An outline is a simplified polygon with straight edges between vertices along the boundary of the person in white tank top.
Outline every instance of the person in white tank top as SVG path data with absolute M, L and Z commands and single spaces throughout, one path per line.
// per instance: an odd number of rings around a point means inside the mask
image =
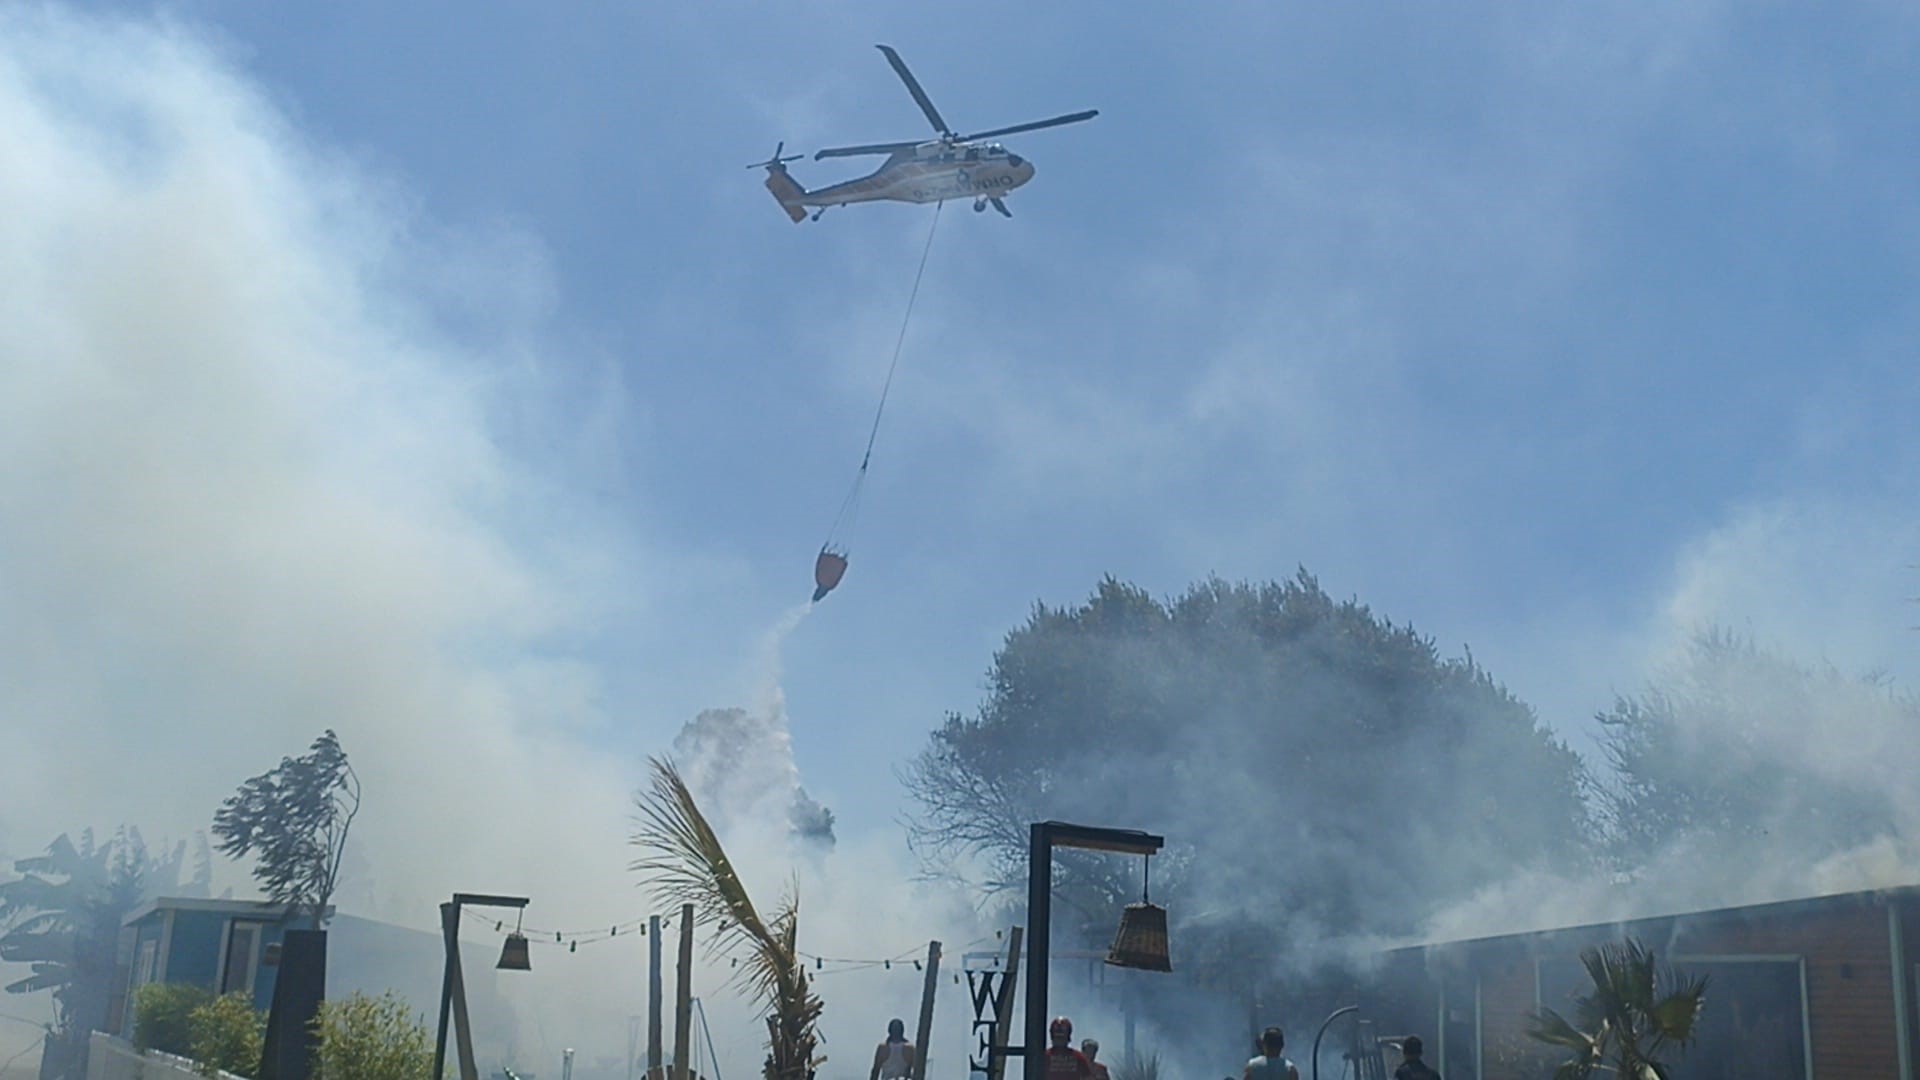
M 887 1039 L 877 1047 L 869 1080 L 904 1080 L 911 1074 L 916 1050 L 913 1044 L 906 1040 L 904 1034 L 904 1021 L 896 1018 L 889 1022 Z

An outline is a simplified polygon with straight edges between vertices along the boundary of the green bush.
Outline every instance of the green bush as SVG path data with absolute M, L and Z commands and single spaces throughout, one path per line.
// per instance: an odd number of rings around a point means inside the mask
M 1161 1073 L 1161 1061 L 1159 1052 L 1155 1051 L 1145 1055 L 1137 1054 L 1124 1056 L 1121 1062 L 1112 1067 L 1111 1072 L 1114 1080 L 1159 1080 Z
M 150 983 L 139 988 L 135 997 L 134 1043 L 140 1050 L 156 1050 L 183 1056 L 191 1056 L 192 1037 L 189 1019 L 195 1009 L 214 1000 L 211 992 L 200 987 L 183 984 Z
M 314 1024 L 319 1037 L 319 1059 L 316 1080 L 429 1080 L 432 1071 L 433 1039 L 422 1019 L 391 991 L 374 998 L 358 992 L 342 1000 L 323 1002 Z
M 191 1056 L 199 1064 L 199 1071 L 210 1077 L 219 1069 L 243 1077 L 255 1077 L 261 1060 L 264 1038 L 265 1014 L 255 1010 L 248 996 L 236 993 L 221 996 L 194 1008 L 188 1016 Z

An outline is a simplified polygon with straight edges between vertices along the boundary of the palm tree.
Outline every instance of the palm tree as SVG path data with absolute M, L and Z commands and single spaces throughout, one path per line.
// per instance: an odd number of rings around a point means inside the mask
M 56 1017 L 42 1060 L 42 1076 L 77 1076 L 84 1072 L 86 1039 L 91 1031 L 106 1024 L 117 976 L 115 955 L 123 918 L 138 904 L 161 890 L 176 891 L 187 848 L 184 842 L 156 857 L 149 852 L 137 829 L 120 828 L 104 843 L 97 843 L 92 830 L 83 830 L 77 843 L 63 833 L 41 855 L 15 861 L 14 869 L 22 876 L 0 884 L 0 961 L 29 964 L 31 974 L 4 987 L 11 994 L 51 991 Z M 204 895 L 212 872 L 203 840 L 191 890 Z
M 657 900 L 670 903 L 693 903 L 699 919 L 719 925 L 713 948 L 719 955 L 740 954 L 740 977 L 753 1000 L 768 1010 L 769 1053 L 764 1066 L 766 1080 L 809 1080 L 815 1067 L 816 1026 L 824 1005 L 812 992 L 797 953 L 798 901 L 797 886 L 782 898 L 770 921 L 761 918 L 713 829 L 699 809 L 687 785 L 670 761 L 649 759 L 653 775 L 651 789 L 636 796 L 638 819 L 632 843 L 650 852 L 630 867 L 648 877 Z
M 1572 1056 L 1555 1070 L 1554 1080 L 1586 1080 L 1598 1071 L 1628 1080 L 1670 1080 L 1670 1068 L 1655 1056 L 1670 1045 L 1683 1050 L 1691 1042 L 1704 1001 L 1708 978 L 1690 978 L 1658 965 L 1655 955 L 1638 941 L 1630 940 L 1585 948 L 1579 956 L 1593 983 L 1593 992 L 1576 997 L 1574 1023 L 1545 1006 L 1530 1014 L 1530 1037 L 1572 1052 Z

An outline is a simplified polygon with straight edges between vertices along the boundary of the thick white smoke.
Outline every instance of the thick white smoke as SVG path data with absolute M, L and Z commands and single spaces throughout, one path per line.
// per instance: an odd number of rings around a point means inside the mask
M 1736 784 L 1743 775 L 1770 786 L 1756 792 L 1761 814 L 1741 836 L 1697 830 L 1643 853 L 1644 865 L 1630 876 L 1530 873 L 1491 883 L 1471 902 L 1436 913 L 1422 939 L 1443 940 L 1507 933 L 1523 928 L 1603 923 L 1638 917 L 1920 883 L 1920 800 L 1909 780 L 1920 768 L 1920 737 L 1913 728 L 1920 645 L 1913 635 L 1914 551 L 1920 551 L 1920 531 L 1897 499 L 1780 498 L 1740 510 L 1679 553 L 1670 585 L 1627 655 L 1640 669 L 1627 674 L 1689 703 L 1678 749 L 1705 759 L 1693 767 L 1710 771 L 1721 760 Z M 1854 845 L 1835 851 L 1821 842 L 1831 830 L 1822 815 L 1839 811 L 1817 793 L 1827 788 L 1885 804 L 1886 821 Z M 1697 636 L 1721 628 L 1752 645 L 1702 662 L 1693 647 Z M 1621 692 L 1638 694 L 1630 680 Z
M 456 890 L 518 892 L 535 898 L 528 919 L 568 927 L 637 909 L 624 857 L 632 763 L 594 752 L 586 740 L 603 725 L 594 675 L 560 645 L 598 611 L 592 596 L 645 593 L 594 519 L 503 450 L 497 432 L 506 420 L 530 422 L 541 398 L 509 353 L 538 336 L 544 277 L 538 262 L 482 242 L 419 243 L 427 229 L 376 183 L 305 142 L 223 56 L 178 27 L 17 4 L 0 13 L 0 253 L 0 707 L 9 765 L 0 811 L 12 855 L 29 854 L 61 831 L 133 823 L 155 838 L 204 830 L 223 795 L 332 726 L 354 760 L 366 790 L 342 898 L 352 913 L 430 929 L 438 902 Z M 610 1002 L 608 969 L 587 958 L 572 966 L 548 963 L 508 989 L 526 1015 L 528 1056 L 551 1057 L 597 1007 L 622 1019 L 587 1035 L 623 1041 L 626 1001 Z M 252 893 L 242 868 L 226 865 L 222 883 Z M 506 353 L 464 346 L 484 336 Z
M 605 744 L 665 747 L 682 717 L 609 715 L 594 668 L 568 657 L 611 595 L 644 605 L 649 585 L 624 569 L 637 564 L 588 511 L 506 448 L 501 430 L 573 431 L 619 420 L 588 415 L 541 428 L 539 367 L 546 285 L 538 261 L 512 242 L 419 243 L 434 233 L 366 175 L 310 146 L 224 57 L 182 28 L 15 7 L 0 17 L 0 260 L 0 687 L 10 775 L 0 794 L 0 835 L 22 856 L 63 830 L 133 822 L 155 837 L 203 830 L 225 793 L 332 726 L 354 759 L 366 792 L 339 901 L 343 911 L 428 930 L 454 890 L 529 895 L 528 925 L 578 930 L 653 910 L 630 871 L 631 792 L 644 780 L 641 760 L 605 753 Z M 749 706 L 691 730 L 681 744 L 762 904 L 798 881 L 808 951 L 855 959 L 916 951 L 937 934 L 956 949 L 978 935 L 966 904 L 918 888 L 901 842 L 881 836 L 793 846 L 796 807 L 805 814 L 778 687 L 777 645 L 804 612 L 785 617 L 765 642 Z M 521 1020 L 514 1031 L 483 1033 L 483 1063 L 551 1073 L 571 1046 L 580 1077 L 624 1075 L 630 1017 L 644 1014 L 646 940 L 635 935 L 580 948 L 536 943 L 533 972 L 494 980 Z M 908 964 L 823 974 L 832 1076 L 859 1074 L 888 1016 L 913 1016 L 920 978 Z M 697 978 L 725 1076 L 756 1071 L 762 1027 L 721 984 L 732 970 L 704 954 Z M 940 1052 L 959 1053 L 965 1018 L 957 987 L 945 979 Z M 473 913 L 467 939 L 498 941 L 487 912 Z M 32 1028 L 9 1024 L 0 1051 L 28 1044 Z M 227 864 L 220 884 L 253 893 L 242 868 Z

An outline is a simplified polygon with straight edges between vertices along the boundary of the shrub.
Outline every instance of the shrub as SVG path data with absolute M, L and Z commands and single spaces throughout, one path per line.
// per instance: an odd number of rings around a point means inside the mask
M 343 1000 L 323 1002 L 314 1025 L 319 1037 L 319 1056 L 316 1080 L 428 1080 L 432 1071 L 433 1044 L 431 1034 L 421 1018 L 390 990 L 376 998 L 357 992 Z
M 1155 1051 L 1145 1055 L 1137 1054 L 1125 1055 L 1122 1060 L 1111 1069 L 1114 1080 L 1159 1080 L 1161 1072 L 1161 1061 L 1159 1053 Z
M 255 1076 L 261 1062 L 264 1037 L 265 1015 L 255 1010 L 247 996 L 236 993 L 215 998 L 193 1009 L 188 1017 L 191 1054 L 203 1075 L 212 1076 L 219 1070 L 245 1077 Z
M 212 1001 L 211 991 L 195 986 L 182 984 L 149 983 L 136 992 L 134 1036 L 135 1045 L 142 1050 L 155 1050 L 190 1057 L 192 1040 L 189 1018 L 193 1010 Z

